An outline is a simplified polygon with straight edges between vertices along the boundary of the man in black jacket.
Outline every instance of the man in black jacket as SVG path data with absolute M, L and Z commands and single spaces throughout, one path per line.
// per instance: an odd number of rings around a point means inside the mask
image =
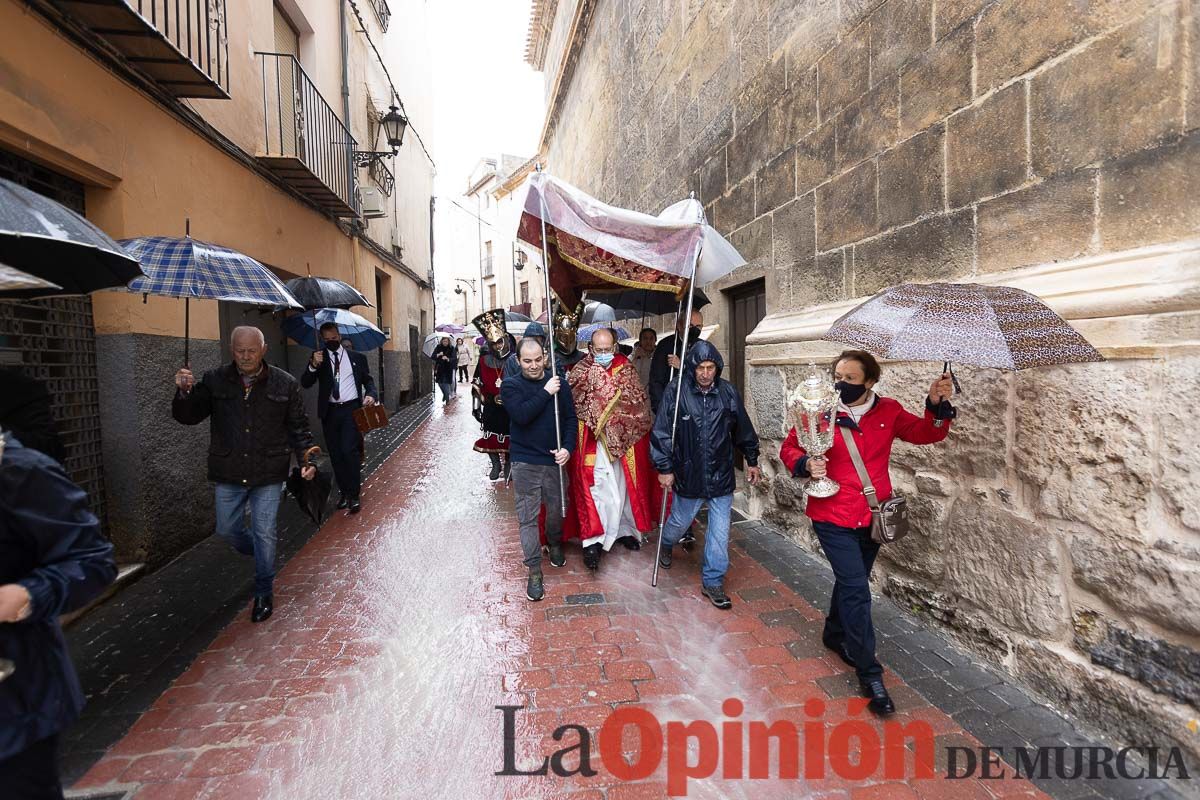
M 525 565 L 528 569 L 527 596 L 530 601 L 542 600 L 544 593 L 538 518 L 542 504 L 546 509 L 545 529 L 552 567 L 562 567 L 565 563 L 561 545 L 562 513 L 566 476 L 564 472 L 560 484 L 560 473 L 574 449 L 577 430 L 577 418 L 570 388 L 561 391 L 565 382 L 557 375 L 551 377 L 545 362 L 546 353 L 540 341 L 534 338 L 524 338 L 516 349 L 521 371 L 519 376 L 504 379 L 501 390 L 502 401 L 510 420 L 510 446 L 511 472 Z M 556 434 L 556 403 L 559 428 Z
M 671 400 L 660 405 L 651 435 L 651 453 L 662 488 L 675 490 L 671 511 L 663 530 L 660 566 L 668 570 L 672 563 L 672 550 L 705 502 L 709 510 L 701 574 L 702 592 L 717 608 L 728 609 L 732 605 L 722 586 L 728 567 L 728 543 L 734 486 L 734 446 L 742 452 L 747 464 L 747 481 L 752 484 L 760 481 L 758 438 L 735 387 L 720 378 L 724 360 L 714 346 L 703 340 L 690 346 L 682 370 L 683 387 L 673 446 L 671 433 L 676 382 L 669 383 L 665 396 Z
M 352 416 L 357 409 L 376 404 L 376 390 L 365 356 L 341 346 L 341 335 L 336 324 L 330 322 L 322 325 L 319 332 L 325 348 L 314 352 L 300 382 L 305 389 L 318 382 L 318 413 L 340 495 L 337 508 L 348 508 L 351 515 L 360 512 L 362 439 Z
M 81 608 L 100 594 L 117 576 L 112 545 L 103 538 L 97 518 L 90 512 L 86 493 L 69 479 L 62 467 L 47 455 L 25 446 L 11 434 L 0 438 L 0 788 L 4 798 L 62 798 L 57 759 L 59 733 L 78 718 L 85 700 L 58 623 L 59 615 Z
M 282 487 L 288 475 L 292 454 L 302 464 L 306 453 L 314 444 L 296 379 L 287 372 L 263 363 L 267 347 L 261 330 L 243 325 L 233 330 L 230 342 L 234 363 L 206 372 L 198 384 L 188 368 L 179 369 L 175 377 L 177 389 L 172 408 L 175 420 L 192 426 L 210 418 L 208 477 L 215 484 L 216 532 L 243 555 L 253 555 L 255 561 L 254 602 L 251 618 L 256 623 L 272 616 L 276 542 L 276 521 Z M 301 476 L 310 481 L 316 474 L 315 465 L 303 468 Z M 251 527 L 248 532 L 245 522 L 246 506 L 250 507 Z
M 14 433 L 25 447 L 40 451 L 61 463 L 65 461 L 65 449 L 58 435 L 53 415 L 51 397 L 43 384 L 16 368 L 0 368 L 0 386 L 5 387 L 0 394 L 0 428 Z
M 680 338 L 683 334 L 683 319 L 681 314 L 676 325 L 676 332 L 663 338 L 657 344 L 652 355 L 647 389 L 650 399 L 652 413 L 657 414 L 666 390 L 667 384 L 677 376 L 679 367 Z M 704 318 L 700 311 L 693 311 L 690 325 L 687 332 L 687 339 L 689 347 L 699 340 Z M 669 400 L 673 403 L 675 394 L 669 394 Z

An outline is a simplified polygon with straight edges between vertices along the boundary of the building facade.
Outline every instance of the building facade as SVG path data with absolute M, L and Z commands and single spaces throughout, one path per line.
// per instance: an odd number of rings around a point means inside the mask
M 527 59 L 545 74 L 547 110 L 541 150 L 552 172 L 611 203 L 654 213 L 694 190 L 714 223 L 750 262 L 708 290 L 708 321 L 722 323 L 715 342 L 729 356 L 765 443 L 770 490 L 752 492 L 741 501 L 815 549 L 798 486 L 775 456 L 788 425 L 784 399 L 811 361 L 827 363 L 841 348 L 820 338 L 839 315 L 890 284 L 964 279 L 1022 287 L 1042 297 L 1102 351 L 1108 362 L 1014 373 L 962 368 L 961 416 L 947 444 L 934 448 L 896 447 L 893 477 L 912 498 L 918 534 L 882 550 L 875 587 L 930 617 L 999 666 L 1127 743 L 1181 744 L 1195 759 L 1200 743 L 1193 731 L 1200 704 L 1200 518 L 1195 514 L 1198 420 L 1179 405 L 1200 377 L 1200 207 L 1194 198 L 1200 158 L 1200 87 L 1195 4 L 1168 0 L 1080 3 L 1055 0 L 538 0 L 534 2 Z M 879 390 L 915 409 L 941 365 L 890 363 Z
M 540 254 L 515 239 L 525 195 L 525 183 L 535 166 L 535 160 L 503 154 L 479 160 L 468 179 L 466 189 L 461 195 L 443 199 L 439 209 L 447 234 L 439 256 L 438 321 L 466 324 L 483 310 L 499 307 L 536 317 L 545 311 L 545 284 Z
M 431 389 L 415 354 L 423 331 L 433 319 L 431 218 L 433 165 L 426 149 L 432 118 L 424 13 L 420 0 L 180 0 L 144 0 L 126 5 L 4 0 L 0 2 L 0 171 L 71 205 L 114 238 L 183 234 L 245 252 L 285 279 L 314 274 L 353 283 L 374 305 L 356 310 L 391 333 L 386 346 L 368 357 L 389 409 Z M 69 436 L 69 467 L 87 486 L 122 560 L 159 564 L 209 533 L 212 527 L 211 492 L 205 478 L 208 426 L 182 427 L 171 419 L 172 376 L 183 362 L 183 302 L 108 290 L 83 299 L 0 305 L 0 348 L 6 361 L 20 363 L 51 383 L 57 417 Z M 265 331 L 270 362 L 298 375 L 310 353 L 281 336 L 279 314 L 229 303 L 190 303 L 191 367 L 198 372 L 218 366 L 227 356 L 224 345 L 233 326 L 252 323 Z M 411 121 L 402 145 L 393 157 L 379 128 L 379 118 L 396 104 Z M 41 339 L 22 336 L 39 317 L 53 317 Z M 319 430 L 310 391 L 310 422 Z

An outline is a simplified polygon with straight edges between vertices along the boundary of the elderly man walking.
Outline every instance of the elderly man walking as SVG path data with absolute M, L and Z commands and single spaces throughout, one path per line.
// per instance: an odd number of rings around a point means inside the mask
M 758 438 L 735 386 L 721 379 L 723 360 L 714 345 L 702 340 L 688 348 L 680 379 L 683 385 L 673 446 L 671 436 L 677 381 L 670 382 L 657 414 L 651 440 L 652 456 L 663 489 L 674 489 L 674 501 L 662 534 L 660 566 L 668 570 L 672 564 L 672 550 L 705 503 L 709 510 L 701 572 L 702 592 L 717 608 L 730 609 L 732 604 L 724 590 L 724 578 L 728 568 L 728 543 L 734 486 L 734 447 L 741 451 L 747 463 L 747 480 L 753 484 L 760 480 Z
M 255 563 L 253 622 L 261 622 L 272 615 L 276 546 L 276 517 L 293 453 L 300 464 L 314 443 L 296 379 L 285 371 L 264 363 L 267 347 L 262 331 L 254 327 L 235 327 L 230 340 L 233 363 L 206 372 L 198 383 L 189 369 L 183 367 L 175 375 L 176 392 L 171 409 L 176 420 L 192 426 L 210 418 L 208 477 L 215 484 L 216 532 L 243 555 L 253 556 Z M 303 479 L 312 480 L 317 470 L 311 464 L 302 470 Z M 248 508 L 250 516 L 249 530 L 244 519 Z
M 563 517 L 564 488 L 560 483 L 560 468 L 567 463 L 575 446 L 576 414 L 570 391 L 561 391 L 562 383 L 558 376 L 551 377 L 546 367 L 544 347 L 536 338 L 525 338 L 516 348 L 521 374 L 503 381 L 501 396 L 510 421 L 510 446 L 511 474 L 525 565 L 528 569 L 527 596 L 530 601 L 542 600 L 544 592 L 538 524 L 539 510 L 544 503 L 546 510 L 545 526 L 551 565 L 561 568 L 565 563 L 561 542 Z M 559 427 L 556 434 L 556 406 Z

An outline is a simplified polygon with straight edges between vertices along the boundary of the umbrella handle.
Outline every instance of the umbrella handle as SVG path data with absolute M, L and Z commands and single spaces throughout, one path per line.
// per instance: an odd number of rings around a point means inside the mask
M 949 373 L 956 394 L 963 394 L 963 392 L 956 376 L 953 371 L 952 362 L 948 361 L 944 361 L 943 374 Z
M 306 467 L 311 465 L 311 458 L 320 456 L 322 452 L 321 448 L 318 446 L 313 446 L 304 452 L 302 458 L 302 466 Z

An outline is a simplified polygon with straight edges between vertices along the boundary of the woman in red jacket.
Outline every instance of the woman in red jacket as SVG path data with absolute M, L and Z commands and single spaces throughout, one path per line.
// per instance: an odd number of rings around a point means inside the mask
M 833 447 L 822 457 L 809 457 L 798 443 L 797 431 L 792 427 L 781 449 L 780 459 L 796 478 L 829 476 L 840 485 L 840 492 L 829 498 L 807 497 L 806 512 L 836 577 L 823 633 L 823 643 L 856 670 L 864 695 L 870 698 L 870 709 L 879 714 L 891 714 L 895 709 L 881 678 L 883 670 L 875 655 L 875 636 L 871 617 L 870 572 L 879 548 L 870 537 L 871 512 L 863 492 L 863 486 L 841 434 L 833 438 Z M 892 497 L 888 465 L 894 439 L 914 444 L 931 444 L 945 439 L 956 412 L 946 399 L 953 393 L 950 375 L 942 375 L 930 385 L 923 418 L 909 413 L 895 400 L 872 392 L 882 373 L 875 357 L 864 351 L 844 351 L 834 362 L 831 371 L 841 398 L 836 425 L 850 429 L 880 502 Z

